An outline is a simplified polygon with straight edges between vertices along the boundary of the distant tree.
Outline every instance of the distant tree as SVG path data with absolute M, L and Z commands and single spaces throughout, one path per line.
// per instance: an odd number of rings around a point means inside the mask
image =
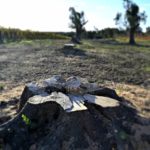
M 126 27 L 129 31 L 129 42 L 131 45 L 135 44 L 135 32 L 139 29 L 140 25 L 140 22 L 146 22 L 147 15 L 146 17 L 145 11 L 141 13 L 139 11 L 139 6 L 130 0 L 123 0 L 124 2 L 125 13 L 124 17 L 124 21 L 122 22 Z M 121 13 L 117 13 L 117 14 L 114 20 L 116 21 L 116 25 L 117 24 L 121 22 L 122 15 Z
M 150 34 L 150 27 L 147 27 L 146 29 L 146 33 Z
M 84 26 L 87 22 L 86 20 L 85 22 L 84 14 L 83 10 L 82 12 L 78 12 L 74 9 L 76 8 L 70 7 L 69 10 L 71 12 L 70 17 L 71 22 L 70 27 L 71 28 L 76 30 L 76 37 L 75 38 L 76 42 L 80 43 L 81 35 L 81 33 L 85 30 Z

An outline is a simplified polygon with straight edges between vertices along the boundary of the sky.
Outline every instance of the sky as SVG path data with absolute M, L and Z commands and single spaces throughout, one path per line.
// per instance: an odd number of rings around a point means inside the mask
M 69 7 L 73 7 L 78 11 L 84 11 L 85 15 L 85 19 L 89 21 L 88 22 L 85 26 L 86 30 L 94 30 L 94 28 L 101 29 L 109 27 L 117 27 L 113 19 L 114 19 L 117 12 L 124 12 L 123 5 L 123 0 L 0 0 L 0 26 L 6 27 L 17 28 L 25 30 L 27 29 L 37 31 L 58 31 L 56 32 L 65 31 L 71 31 L 73 30 L 69 28 L 70 19 L 69 18 L 70 13 L 69 11 Z M 144 31 L 146 27 L 150 26 L 150 0 L 134 0 L 140 7 L 141 11 L 145 10 L 147 15 L 148 16 L 146 25 L 142 25 Z

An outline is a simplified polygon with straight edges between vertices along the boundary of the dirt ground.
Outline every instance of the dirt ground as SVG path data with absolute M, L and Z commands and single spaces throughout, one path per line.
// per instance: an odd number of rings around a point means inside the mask
M 150 50 L 150 45 L 139 45 L 132 47 L 128 45 L 119 43 L 115 41 L 102 41 L 104 40 L 96 41 L 83 41 L 83 45 L 78 45 L 73 49 L 63 49 L 63 45 L 69 41 L 63 40 L 48 40 L 42 41 L 36 40 L 38 41 L 27 41 L 2 45 L 0 45 L 0 101 L 6 101 L 8 102 L 12 100 L 18 99 L 26 83 L 34 82 L 45 79 L 57 74 L 60 74 L 66 77 L 74 75 L 86 78 L 91 82 L 95 82 L 102 86 L 109 87 L 115 89 L 119 95 L 132 102 L 142 114 L 147 117 L 150 117 Z M 5 109 L 5 112 L 15 112 L 16 108 L 16 104 L 14 102 L 10 110 Z

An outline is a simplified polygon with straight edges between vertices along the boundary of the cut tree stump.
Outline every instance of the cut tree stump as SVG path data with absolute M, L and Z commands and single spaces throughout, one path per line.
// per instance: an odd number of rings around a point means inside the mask
M 69 44 L 64 44 L 64 49 L 73 49 L 75 46 L 75 44 L 69 43 L 71 44 L 67 43 Z
M 149 133 L 145 131 L 150 131 L 150 120 L 146 119 L 143 121 L 138 115 L 137 111 L 130 105 L 126 105 L 123 100 L 118 96 L 114 90 L 101 87 L 93 83 L 88 83 L 88 81 L 77 77 L 72 77 L 65 79 L 60 75 L 45 80 L 40 84 L 28 84 L 25 88 L 20 99 L 19 111 L 16 117 L 0 126 L 0 149 L 21 150 L 29 150 L 33 149 L 40 150 L 45 150 L 49 149 L 56 150 L 70 149 L 75 150 L 77 149 L 82 150 L 87 149 L 98 150 L 102 149 L 104 150 L 115 149 L 122 150 L 129 149 L 136 150 L 139 146 L 144 144 L 144 150 L 148 150 L 149 146 Z M 145 125 L 146 130 L 140 132 L 139 129 L 142 122 L 142 126 Z M 138 128 L 132 128 L 134 124 L 138 125 Z M 139 138 L 135 137 L 138 133 Z

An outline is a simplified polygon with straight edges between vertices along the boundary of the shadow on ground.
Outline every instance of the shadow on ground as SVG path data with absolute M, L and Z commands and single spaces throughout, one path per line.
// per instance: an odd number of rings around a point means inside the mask
M 81 56 L 79 57 L 86 56 L 87 56 L 85 50 L 80 49 L 76 48 L 65 48 L 67 49 L 63 48 L 58 51 L 61 52 L 63 54 L 64 54 L 65 57 L 72 56 L 76 57 L 74 56 Z

